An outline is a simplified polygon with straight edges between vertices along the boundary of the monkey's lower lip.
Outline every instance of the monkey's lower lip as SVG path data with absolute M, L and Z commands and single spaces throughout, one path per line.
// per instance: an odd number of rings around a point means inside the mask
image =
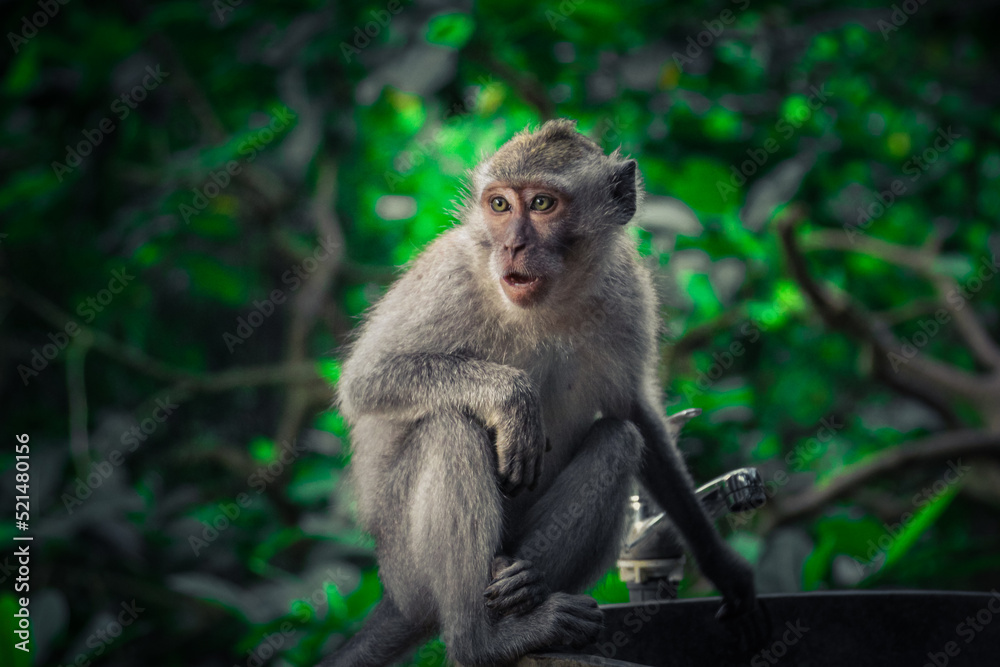
M 513 287 L 528 287 L 539 282 L 540 278 L 536 276 L 531 276 L 514 272 L 504 275 L 503 280 L 509 285 Z
M 520 307 L 528 307 L 537 302 L 543 296 L 545 281 L 542 276 L 532 276 L 515 272 L 511 272 L 503 275 L 501 283 L 504 292 L 509 300 Z

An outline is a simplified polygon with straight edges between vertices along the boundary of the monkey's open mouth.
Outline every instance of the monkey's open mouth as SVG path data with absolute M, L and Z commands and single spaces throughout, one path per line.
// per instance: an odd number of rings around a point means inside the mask
M 511 302 L 521 307 L 527 307 L 535 303 L 542 298 L 546 290 L 546 281 L 543 276 L 530 274 L 512 270 L 503 273 L 501 283 L 502 290 Z
M 503 280 L 509 285 L 516 287 L 527 287 L 536 283 L 541 279 L 538 277 L 516 272 L 510 272 L 503 275 Z

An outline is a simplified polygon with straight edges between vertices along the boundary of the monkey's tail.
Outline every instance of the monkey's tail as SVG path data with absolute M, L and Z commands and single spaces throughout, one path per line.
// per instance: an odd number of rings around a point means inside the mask
M 381 667 L 392 664 L 418 645 L 433 636 L 433 628 L 415 624 L 405 618 L 389 597 L 383 597 L 370 614 L 362 629 L 335 653 L 321 661 L 316 667 Z

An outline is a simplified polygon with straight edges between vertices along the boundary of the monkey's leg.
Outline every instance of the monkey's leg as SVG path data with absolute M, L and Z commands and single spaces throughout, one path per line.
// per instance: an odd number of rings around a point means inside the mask
M 575 456 L 538 501 L 529 510 L 523 522 L 524 528 L 514 540 L 513 558 L 529 560 L 540 571 L 551 590 L 577 592 L 593 582 L 610 567 L 619 548 L 627 516 L 627 499 L 631 482 L 641 463 L 643 441 L 638 429 L 629 421 L 603 417 L 592 425 Z
M 362 629 L 334 654 L 324 659 L 315 667 L 374 667 L 392 664 L 421 642 L 430 638 L 433 633 L 432 629 L 414 624 L 405 619 L 390 598 L 384 596 L 369 615 Z
M 502 497 L 497 484 L 495 452 L 484 428 L 465 416 L 449 413 L 428 417 L 417 425 L 409 440 L 409 447 L 419 447 L 420 468 L 412 482 L 408 523 L 411 564 L 435 601 L 444 641 L 453 659 L 465 665 L 507 663 L 527 653 L 560 644 L 583 644 L 593 639 L 601 628 L 602 615 L 591 598 L 554 593 L 524 616 L 508 615 L 497 618 L 488 611 L 482 593 L 491 580 L 491 564 L 500 547 L 503 520 Z

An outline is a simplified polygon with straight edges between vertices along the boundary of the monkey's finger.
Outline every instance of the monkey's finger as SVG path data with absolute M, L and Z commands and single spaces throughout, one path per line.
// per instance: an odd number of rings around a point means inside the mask
M 529 599 L 541 596 L 545 589 L 539 585 L 536 586 L 516 589 L 507 594 L 488 599 L 485 604 L 489 607 L 495 609 L 510 608 Z
M 537 587 L 520 589 L 510 595 L 486 601 L 486 606 L 492 610 L 502 613 L 517 611 L 523 614 L 525 609 L 529 610 L 539 604 L 544 600 L 545 592 L 541 585 Z
M 498 470 L 498 476 L 503 493 L 510 496 L 516 495 L 520 490 L 522 475 L 522 464 L 518 456 L 502 456 Z M 504 451 L 505 448 L 499 451 Z
M 514 461 L 511 474 L 509 478 L 509 482 L 511 489 L 511 495 L 515 496 L 521 492 L 526 488 L 530 488 L 533 481 L 532 477 L 534 469 L 532 463 L 523 456 L 519 455 Z
M 731 644 L 736 653 L 742 655 L 760 650 L 770 641 L 772 634 L 771 617 L 763 603 L 754 604 L 752 611 L 727 618 L 722 621 L 729 630 Z
M 511 468 L 506 477 L 504 484 L 505 493 L 512 497 L 517 496 L 523 488 L 522 480 L 523 474 L 523 465 L 519 462 L 511 464 Z
M 516 560 L 504 554 L 498 554 L 494 559 L 491 565 L 491 581 L 494 581 L 501 576 L 502 573 L 516 563 Z
M 505 577 L 496 579 L 484 589 L 483 595 L 489 599 L 493 599 L 511 594 L 519 589 L 535 587 L 540 586 L 542 578 L 539 572 L 533 568 L 531 569 L 517 572 Z
M 510 559 L 501 567 L 496 569 L 491 581 L 495 582 L 507 578 L 527 570 L 535 570 L 532 561 L 525 559 Z
M 515 575 L 509 578 L 497 581 L 489 585 L 484 591 L 484 596 L 490 599 L 512 595 L 517 591 L 523 589 L 544 589 L 544 584 L 542 578 L 538 572 L 534 570 L 529 570 Z
M 725 599 L 717 611 L 715 616 L 717 620 L 724 620 L 735 619 L 753 611 L 756 607 L 755 601 L 751 599 L 748 601 L 737 597 L 732 599 Z
M 585 645 L 596 639 L 603 627 L 603 613 L 592 598 L 588 599 L 584 596 L 571 596 L 559 593 L 555 593 L 551 595 L 556 598 L 556 620 L 563 629 L 564 644 L 578 646 Z

